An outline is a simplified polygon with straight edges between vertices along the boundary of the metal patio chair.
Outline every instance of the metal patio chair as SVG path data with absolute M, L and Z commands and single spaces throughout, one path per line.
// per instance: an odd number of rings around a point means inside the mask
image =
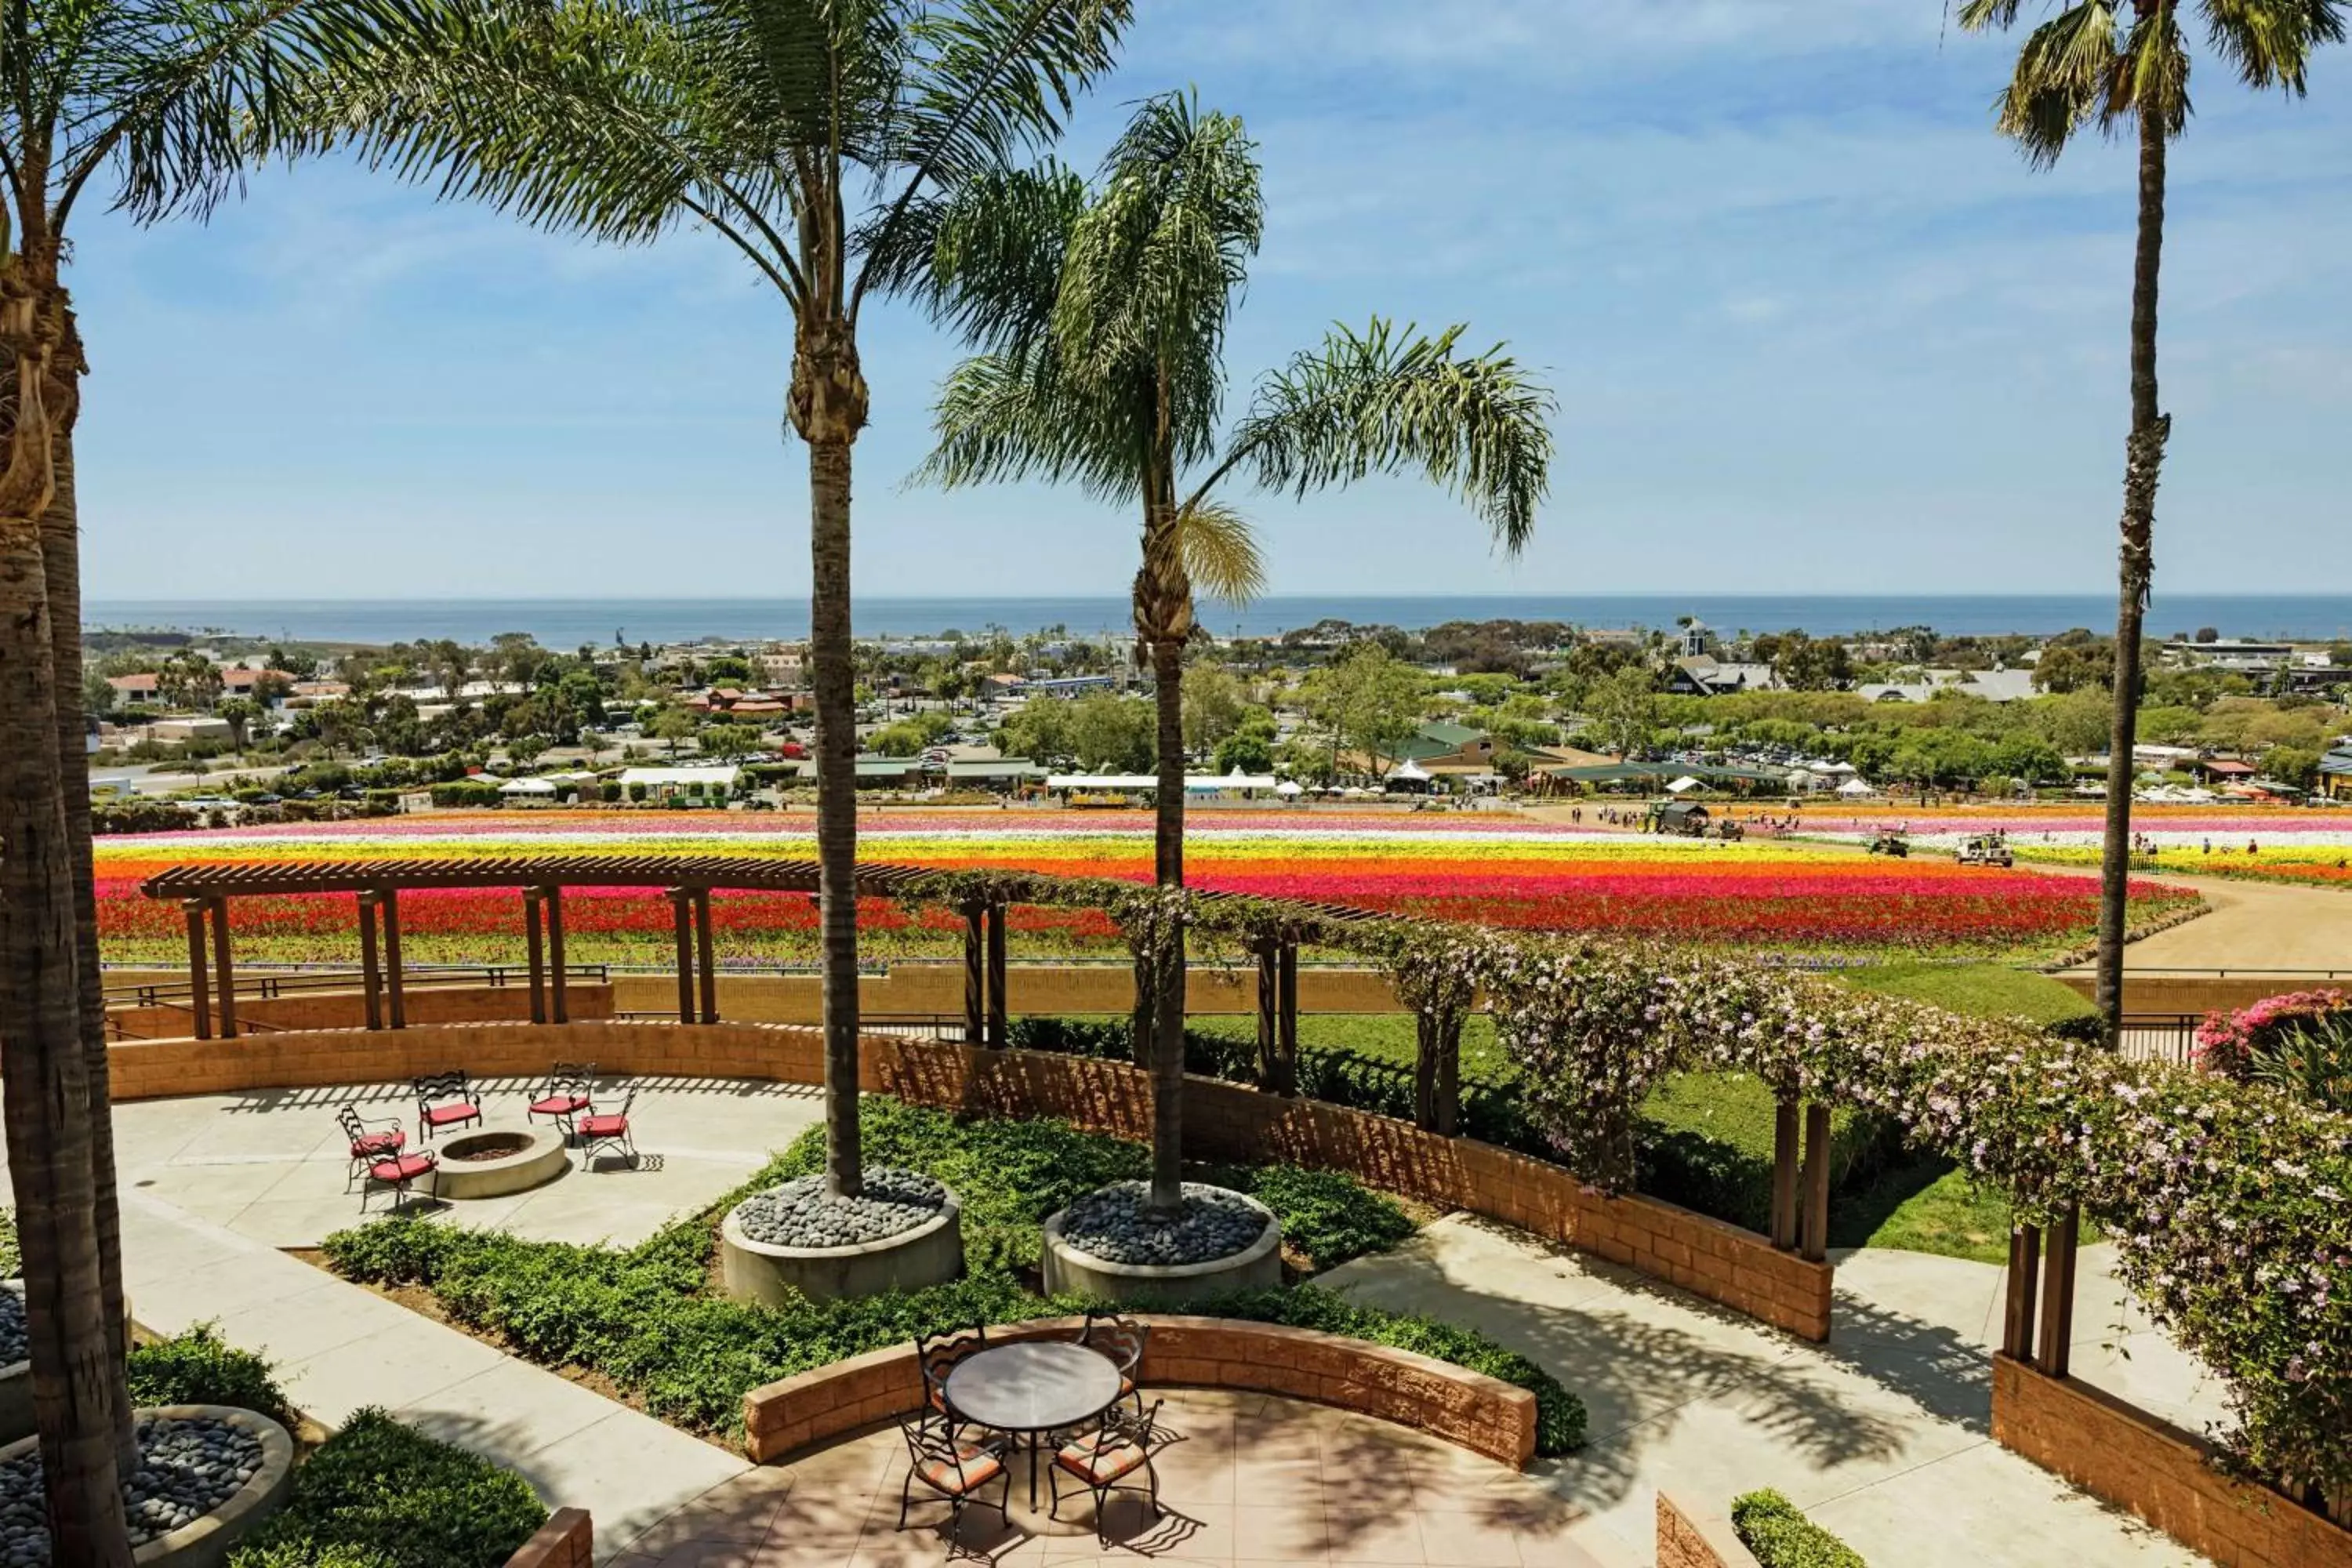
M 388 1156 L 398 1156 L 404 1147 L 407 1135 L 397 1118 L 367 1119 L 361 1116 L 355 1105 L 347 1104 L 337 1110 L 337 1119 L 349 1142 L 349 1164 L 346 1187 L 347 1194 L 366 1178 L 371 1166 Z
M 468 1074 L 461 1069 L 414 1078 L 413 1086 L 417 1102 L 420 1136 L 428 1142 L 436 1132 L 481 1122 L 483 1115 L 479 1099 L 472 1088 Z

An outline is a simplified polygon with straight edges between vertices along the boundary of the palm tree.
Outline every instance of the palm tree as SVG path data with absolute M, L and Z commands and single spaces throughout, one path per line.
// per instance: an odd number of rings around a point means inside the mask
M 1110 67 L 1130 0 L 386 0 L 372 60 L 330 84 L 338 111 L 305 144 L 351 137 L 373 161 L 551 227 L 618 242 L 647 242 L 681 225 L 704 227 L 732 246 L 782 300 L 795 325 L 786 419 L 807 446 L 811 490 L 812 637 L 824 970 L 828 1188 L 845 1196 L 860 1192 L 855 859 L 855 682 L 850 615 L 851 456 L 869 407 L 856 336 L 866 302 L 919 274 L 883 266 L 924 197 L 988 174 L 1053 140 L 1074 97 Z
M 1182 650 L 1195 630 L 1194 589 L 1236 602 L 1255 595 L 1265 577 L 1251 524 L 1220 496 L 1229 479 L 1299 495 L 1380 472 L 1416 470 L 1469 501 L 1507 552 L 1517 554 L 1531 532 L 1551 457 L 1549 392 L 1498 348 L 1474 357 L 1456 353 L 1461 326 L 1430 338 L 1376 319 L 1363 333 L 1340 328 L 1259 382 L 1249 411 L 1221 441 L 1224 335 L 1263 230 L 1256 150 L 1236 117 L 1202 110 L 1186 93 L 1147 100 L 1105 158 L 1095 189 L 1058 165 L 994 177 L 931 205 L 910 233 L 929 235 L 927 290 L 933 310 L 982 352 L 950 373 L 936 408 L 938 445 L 921 475 L 946 487 L 1030 477 L 1077 483 L 1102 500 L 1141 507 L 1141 563 L 1132 588 L 1139 655 L 1155 677 L 1158 733 L 1155 879 L 1163 888 L 1183 884 Z M 1180 1204 L 1183 967 L 1181 930 L 1151 966 L 1155 1152 L 1150 1205 L 1165 1210 Z
M 2112 136 L 2134 129 L 2138 151 L 2137 222 L 2129 337 L 2130 416 L 2123 488 L 2118 607 L 2096 963 L 2096 999 L 2112 1037 L 2120 1037 L 2134 759 L 2142 658 L 2142 626 L 2152 575 L 2155 501 L 2171 418 L 2160 409 L 2157 367 L 2158 308 L 2168 145 L 2188 123 L 2190 58 L 2181 26 L 2182 0 L 2070 0 L 2028 34 L 2011 82 L 1996 100 L 1997 125 L 2038 169 L 2053 166 L 2077 132 L 2093 126 Z M 2344 38 L 2340 0 L 2194 0 L 2212 48 L 2248 87 L 2305 93 L 2309 56 L 2321 44 Z M 2005 29 L 2016 24 L 2024 0 L 1964 0 L 1958 19 L 1968 30 Z
M 24 1254 L 31 1368 L 53 1551 L 58 1561 L 115 1566 L 131 1562 L 118 1492 L 119 1465 L 131 1454 L 131 1403 L 123 1387 L 123 1314 L 84 737 L 74 434 L 86 362 L 64 278 L 72 214 L 99 200 L 149 221 L 183 209 L 201 216 L 235 187 L 244 136 L 270 133 L 292 105 L 280 84 L 351 41 L 343 0 L 98 0 L 77 5 L 8 0 L 0 51 L 0 839 L 10 850 L 0 861 L 0 1078 Z

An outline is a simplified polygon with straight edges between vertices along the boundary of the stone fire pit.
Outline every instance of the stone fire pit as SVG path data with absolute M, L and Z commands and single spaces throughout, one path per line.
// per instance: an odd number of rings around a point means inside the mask
M 431 1184 L 434 1197 L 458 1202 L 509 1195 L 545 1184 L 562 1175 L 570 1164 L 564 1139 L 557 1129 L 534 1127 L 522 1129 L 496 1128 L 470 1131 L 431 1145 L 439 1161 Z

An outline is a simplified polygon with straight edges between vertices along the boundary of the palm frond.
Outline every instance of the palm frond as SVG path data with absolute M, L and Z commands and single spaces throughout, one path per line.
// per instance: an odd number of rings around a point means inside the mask
M 949 489 L 986 482 L 1016 482 L 1030 479 L 1080 484 L 1088 493 L 1110 501 L 1133 501 L 1140 493 L 1140 466 L 1114 430 L 1107 430 L 1101 408 L 1061 378 L 1049 340 L 1041 340 L 1027 356 L 984 354 L 966 360 L 950 371 L 942 384 L 934 410 L 935 447 L 909 481 Z
M 2178 24 L 2178 0 L 2163 0 L 2149 12 L 2138 16 L 2126 37 L 2099 120 L 2110 132 L 2136 116 L 2153 115 L 2168 139 L 2183 130 L 2191 109 L 2188 90 L 2191 59 Z
M 1538 507 L 1547 493 L 1553 442 L 1547 419 L 1557 405 L 1549 388 L 1497 346 L 1474 357 L 1458 354 L 1459 324 L 1433 338 L 1375 318 L 1363 333 L 1335 326 L 1319 349 L 1301 353 L 1284 369 L 1264 377 L 1223 461 L 1186 505 L 1196 506 L 1225 474 L 1246 467 L 1259 488 L 1299 496 L 1374 474 L 1418 471 L 1470 505 L 1507 552 L 1517 554 L 1531 536 Z
M 1020 354 L 1050 326 L 1070 233 L 1087 202 L 1084 181 L 1076 173 L 1049 160 L 1036 168 L 990 174 L 969 182 L 950 196 L 928 198 L 913 205 L 887 234 L 864 240 L 868 247 L 867 275 L 878 290 L 915 297 L 976 350 Z
M 2258 89 L 2279 87 L 2297 97 L 2306 92 L 2309 57 L 2321 44 L 2344 42 L 2347 33 L 2342 0 L 2202 0 L 2209 42 L 2218 56 L 2236 69 L 2244 84 Z
M 1238 511 L 1221 502 L 1205 499 L 1184 508 L 1175 518 L 1176 548 L 1192 587 L 1234 607 L 1244 605 L 1263 595 L 1267 580 L 1264 561 L 1250 522 Z
M 2120 51 L 2119 17 L 2110 0 L 2082 0 L 2032 29 L 2021 49 L 2011 83 L 1996 100 L 1996 128 L 2017 142 L 2030 163 L 2042 168 L 2055 162 L 2076 132 L 2108 113 Z

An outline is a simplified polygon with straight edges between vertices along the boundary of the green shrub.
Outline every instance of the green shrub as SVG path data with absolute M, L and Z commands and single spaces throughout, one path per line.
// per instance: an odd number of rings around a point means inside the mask
M 283 1389 L 273 1377 L 271 1363 L 259 1355 L 230 1345 L 222 1339 L 216 1324 L 204 1322 L 173 1338 L 131 1349 L 127 1355 L 128 1387 L 135 1405 L 215 1405 L 250 1410 L 290 1427 L 295 1417 Z
M 21 1253 L 14 1208 L 0 1208 L 0 1278 L 14 1279 L 22 1274 Z
M 1657 1085 L 1638 1110 L 1636 1138 L 1641 1191 L 1754 1231 L 1769 1231 L 1777 1106 L 1770 1090 L 1761 1080 L 1746 1074 L 1711 1072 L 1674 1074 Z M 1831 1187 L 1835 1194 L 1865 1183 L 1886 1166 L 1901 1147 L 1892 1122 L 1838 1107 L 1832 1114 Z
M 1736 1498 L 1732 1506 L 1732 1524 L 1740 1540 L 1757 1558 L 1760 1568 L 1868 1568 L 1864 1559 L 1831 1533 L 1813 1524 L 1780 1493 L 1766 1489 Z
M 1417 1227 L 1409 1215 L 1390 1197 L 1367 1188 L 1346 1173 L 1285 1165 L 1218 1171 L 1216 1180 L 1253 1195 L 1273 1211 L 1280 1221 L 1286 1244 L 1305 1257 L 1318 1273 L 1363 1255 L 1389 1250 L 1412 1235 Z
M 499 1568 L 545 1521 L 549 1513 L 524 1479 L 460 1447 L 430 1438 L 375 1409 L 362 1409 L 297 1472 L 289 1503 L 229 1558 L 229 1568 Z
M 627 799 L 633 803 L 643 803 L 648 798 L 648 785 L 641 781 L 629 783 L 625 785 Z
M 459 780 L 432 784 L 428 793 L 433 805 L 438 807 L 451 807 L 497 805 L 501 799 L 499 784 L 476 780 Z
M 607 780 L 600 783 L 597 787 L 598 796 L 602 802 L 609 804 L 620 801 L 623 796 L 623 788 L 618 781 Z

